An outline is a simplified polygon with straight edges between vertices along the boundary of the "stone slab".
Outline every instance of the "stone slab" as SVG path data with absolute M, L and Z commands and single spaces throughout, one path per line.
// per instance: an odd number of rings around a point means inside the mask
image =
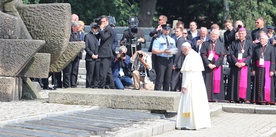
M 36 87 L 30 79 L 31 78 L 22 78 L 23 80 L 22 90 L 23 92 L 23 97 L 21 98 L 25 99 L 29 99 L 30 100 L 34 99 L 41 98 L 41 94 L 40 96 L 39 91 L 41 91 L 40 84 L 39 87 Z
M 49 92 L 49 102 L 52 103 L 70 104 L 81 105 L 90 105 L 110 108 L 125 109 L 148 110 L 164 110 L 177 111 L 180 97 L 180 93 L 175 92 L 153 91 L 129 90 L 113 90 L 91 89 L 82 88 L 80 89 L 72 88 L 70 89 L 57 89 L 59 90 Z
M 48 78 L 49 74 L 50 58 L 50 54 L 48 53 L 36 53 L 34 57 L 31 60 L 20 73 L 19 76 L 23 77 L 40 78 Z
M 79 53 L 80 52 L 85 48 L 85 43 L 83 42 L 69 42 L 69 44 L 67 48 L 58 59 L 57 61 L 53 62 L 50 66 L 50 72 L 59 72 L 63 70 L 71 61 L 75 59 L 75 58 Z
M 110 131 L 114 128 L 118 127 L 118 125 L 114 125 L 120 122 L 118 121 L 115 122 L 115 120 L 111 121 L 111 120 L 106 119 L 106 121 L 102 119 L 102 120 L 97 119 L 98 121 L 99 122 L 95 122 L 94 120 L 87 118 L 82 118 L 70 116 L 63 116 L 61 117 L 51 118 L 51 120 L 55 120 L 64 122 L 75 123 L 81 123 L 83 125 L 87 125 L 91 127 L 94 127 L 106 130 L 106 131 Z
M 16 129 L 8 127 L 2 127 L 4 128 L 0 128 L 0 132 L 4 131 L 5 133 L 5 131 L 11 133 L 23 134 L 24 135 L 31 136 L 32 134 L 32 136 L 47 137 L 52 136 L 61 137 L 63 136 L 59 136 L 55 134 L 52 134 L 44 132 L 45 133 L 41 132 L 37 132 L 33 130 L 23 129 L 16 128 Z
M 16 124 L 11 124 L 11 126 L 19 127 L 23 128 L 39 130 L 43 130 L 52 132 L 63 133 L 71 135 L 79 136 L 88 137 L 90 136 L 89 132 L 85 132 L 87 131 L 73 129 L 65 128 L 54 126 L 43 125 L 31 123 L 18 123 Z
M 256 107 L 255 109 L 255 113 L 258 114 L 276 114 L 276 107 L 270 107 L 272 108 L 266 107 L 268 108 L 260 107 Z
M 80 123 L 76 123 L 62 122 L 63 123 L 53 120 L 44 120 L 46 119 L 39 121 L 25 121 L 28 123 L 35 123 L 39 124 L 48 125 L 62 127 L 71 128 L 81 130 L 89 131 L 90 133 L 90 134 L 94 135 L 99 134 L 104 134 L 105 131 L 102 129 L 92 127 L 85 125 L 81 125 Z
M 0 77 L 0 101 L 17 101 L 21 98 L 22 94 L 22 79 L 17 77 Z
M 255 113 L 255 107 L 253 106 L 246 107 L 242 106 L 233 106 L 223 105 L 222 108 L 222 110 L 226 112 L 237 113 Z
M 19 37 L 20 30 L 19 23 L 18 19 L 15 17 L 4 13 L 0 11 L 0 38 L 3 39 L 18 39 Z
M 20 15 L 33 39 L 38 39 L 47 41 L 46 42 L 45 46 L 38 52 L 45 53 L 50 53 L 51 55 L 51 64 L 57 61 L 60 55 L 64 52 L 68 45 L 70 35 L 71 27 L 71 8 L 70 4 L 66 3 L 59 3 L 57 4 L 35 4 L 21 5 L 17 6 L 17 9 Z
M 20 72 L 27 64 L 36 53 L 43 45 L 46 42 L 42 40 L 36 40 L 16 39 L 0 39 L 0 53 L 2 53 L 0 56 L 1 63 L 0 66 L 0 76 L 17 76 Z

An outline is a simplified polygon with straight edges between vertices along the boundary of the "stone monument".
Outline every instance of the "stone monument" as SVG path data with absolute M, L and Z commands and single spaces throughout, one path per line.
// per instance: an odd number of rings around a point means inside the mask
M 30 78 L 47 78 L 50 71 L 51 72 L 59 72 L 72 60 L 76 57 L 79 52 L 84 49 L 84 42 L 69 42 L 69 40 L 71 29 L 71 8 L 70 4 L 63 3 L 61 4 L 30 4 L 26 5 L 22 3 L 22 0 L 0 0 L 0 54 L 0 79 L 0 101 L 13 101 L 21 99 L 23 95 L 27 95 L 34 99 L 40 97 Z

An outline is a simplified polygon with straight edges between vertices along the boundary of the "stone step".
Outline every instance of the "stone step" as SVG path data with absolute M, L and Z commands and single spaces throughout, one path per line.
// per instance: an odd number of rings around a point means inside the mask
M 101 128 L 93 127 L 88 126 L 90 125 L 85 125 L 81 123 L 74 123 L 70 122 L 58 121 L 51 119 L 42 119 L 44 120 L 36 121 L 25 121 L 28 123 L 35 123 L 43 125 L 48 125 L 62 127 L 73 129 L 83 130 L 88 131 L 91 135 L 104 134 L 105 132 L 105 130 Z
M 74 137 L 76 136 L 81 137 L 100 136 L 104 137 L 119 136 L 131 137 L 136 136 L 141 132 L 141 134 L 149 134 L 144 126 L 139 126 L 139 124 L 148 123 L 155 121 L 161 121 L 162 125 L 157 125 L 154 127 L 148 127 L 151 131 L 149 136 L 160 134 L 174 129 L 174 122 L 168 119 L 168 120 L 163 119 L 164 115 L 158 114 L 152 114 L 147 111 L 145 112 L 126 110 L 116 109 L 102 108 L 97 109 L 93 109 L 86 111 L 82 111 L 67 113 L 50 117 L 41 118 L 40 120 L 31 120 L 23 121 L 20 123 L 8 123 L 1 127 L 0 128 L 0 136 L 7 137 L 25 137 L 29 136 L 46 137 L 52 136 L 59 137 Z M 144 130 L 136 129 L 138 131 L 125 132 L 126 135 L 122 135 L 122 129 L 126 129 L 133 126 L 133 125 L 137 125 L 135 126 Z M 160 127 L 160 131 L 158 130 Z
M 30 136 L 48 137 L 50 136 L 61 137 L 68 137 L 64 134 L 62 134 L 62 135 L 58 133 L 51 133 L 47 131 L 42 131 L 31 129 L 26 129 L 18 127 L 13 127 L 9 125 L 5 125 L 5 127 L 1 128 L 0 127 L 0 132 L 5 131 L 10 133 L 14 133 L 19 134 Z M 71 137 L 73 137 L 72 135 Z
M 34 123 L 18 123 L 16 124 L 12 124 L 9 126 L 19 127 L 28 129 L 41 130 L 45 130 L 45 131 L 61 133 L 72 135 L 85 137 L 89 137 L 90 135 L 90 133 L 86 131 L 82 130 L 73 129 L 61 127 L 45 125 L 42 125 Z
M 110 89 L 110 90 L 97 89 L 75 88 L 69 89 L 58 89 L 49 93 L 49 102 L 52 103 L 71 104 L 86 105 L 90 105 L 110 108 L 123 109 L 149 110 L 166 110 L 177 111 L 180 97 L 180 93 L 178 92 L 153 91 L 149 91 L 133 90 L 129 89 L 121 90 Z

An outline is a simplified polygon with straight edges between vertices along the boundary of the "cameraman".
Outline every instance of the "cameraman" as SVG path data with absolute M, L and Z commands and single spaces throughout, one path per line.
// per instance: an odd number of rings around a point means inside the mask
M 130 72 L 131 66 L 130 57 L 126 54 L 127 50 L 128 49 L 124 46 L 121 46 L 119 52 L 114 59 L 112 63 L 112 69 L 114 82 L 117 89 L 124 89 L 125 86 L 131 86 L 133 83 L 131 77 L 131 70 Z
M 154 84 L 150 79 L 147 72 L 152 69 L 152 63 L 151 56 L 144 52 L 140 50 L 136 52 L 135 52 L 131 58 L 132 66 L 134 70 L 132 74 L 133 74 L 134 85 L 134 89 L 139 90 L 141 88 L 143 88 L 147 90 L 153 90 L 154 88 Z M 140 81 L 144 82 L 144 87 L 140 87 Z
M 145 39 L 143 30 L 142 30 L 139 28 L 138 27 L 139 22 L 137 18 L 138 17 L 130 17 L 128 20 L 129 27 L 128 29 L 124 31 L 122 38 L 120 42 L 120 45 L 125 45 L 127 48 L 127 54 L 128 56 L 132 56 L 136 51 L 141 50 L 141 43 L 145 43 L 146 41 Z M 135 45 L 133 48 L 132 45 Z

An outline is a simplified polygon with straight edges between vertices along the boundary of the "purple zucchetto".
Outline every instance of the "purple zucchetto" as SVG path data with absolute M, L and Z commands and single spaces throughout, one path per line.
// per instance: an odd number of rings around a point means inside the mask
M 246 29 L 242 27 L 243 28 L 239 28 L 239 31 L 246 31 Z

